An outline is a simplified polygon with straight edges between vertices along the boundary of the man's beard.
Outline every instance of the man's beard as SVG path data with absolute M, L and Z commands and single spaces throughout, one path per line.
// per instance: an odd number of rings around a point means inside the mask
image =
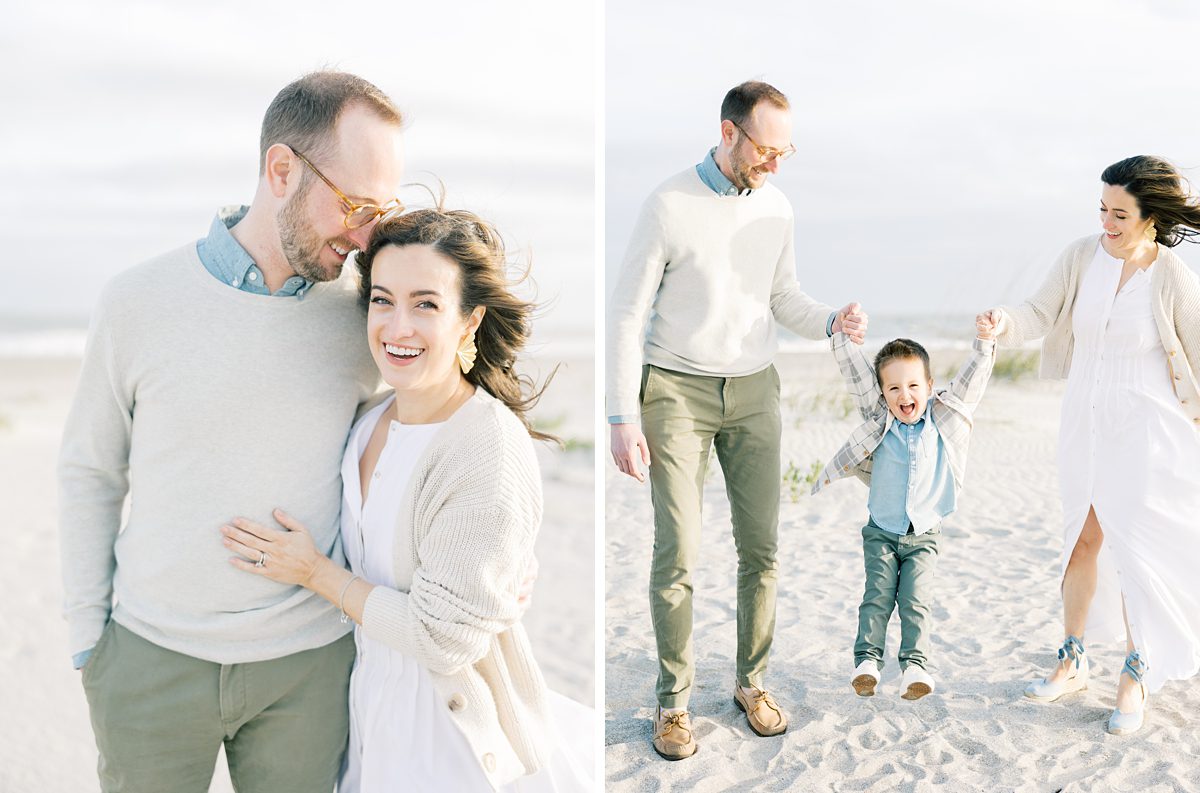
M 331 270 L 322 265 L 319 258 L 326 243 L 315 231 L 307 220 L 304 202 L 308 192 L 308 185 L 302 185 L 277 214 L 277 225 L 283 254 L 286 260 L 296 273 L 310 282 L 320 282 L 336 280 L 341 273 L 342 265 L 338 265 Z
M 741 146 L 736 144 L 730 151 L 730 167 L 733 185 L 739 192 L 748 189 L 755 189 L 763 183 L 762 175 L 753 173 L 753 166 L 749 165 L 740 152 Z

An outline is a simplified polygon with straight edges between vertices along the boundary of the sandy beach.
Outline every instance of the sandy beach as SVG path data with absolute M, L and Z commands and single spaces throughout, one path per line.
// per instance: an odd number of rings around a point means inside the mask
M 73 395 L 79 363 L 78 358 L 0 358 L 0 504 L 9 545 L 0 559 L 0 712 L 0 791 L 7 793 L 79 793 L 97 790 L 95 746 L 78 672 L 71 669 L 61 608 L 55 467 L 62 426 Z M 540 570 L 533 603 L 524 621 L 550 687 L 590 705 L 595 695 L 594 665 L 593 464 L 591 414 L 594 374 L 591 358 L 568 359 L 534 414 L 535 422 L 570 441 L 568 451 L 538 448 L 545 489 L 545 518 L 537 546 Z M 232 791 L 221 760 L 211 790 L 215 793 Z M 542 363 L 542 377 L 552 365 Z
M 899 699 L 898 619 L 889 628 L 886 666 L 877 696 L 859 699 L 851 690 L 852 649 L 863 582 L 860 529 L 866 517 L 866 487 L 856 480 L 840 481 L 813 498 L 804 480 L 815 461 L 826 462 L 856 424 L 830 354 L 795 354 L 779 358 L 784 410 L 783 466 L 796 465 L 796 494 L 785 483 L 781 513 L 777 629 L 766 683 L 791 718 L 791 729 L 782 737 L 758 738 L 733 702 L 736 560 L 720 469 L 713 464 L 704 495 L 705 524 L 699 567 L 694 573 L 697 676 L 690 703 L 700 752 L 682 762 L 663 762 L 650 747 L 657 666 L 646 595 L 653 533 L 649 488 L 606 468 L 605 775 L 609 791 L 927 791 L 1200 791 L 1200 680 L 1170 683 L 1150 701 L 1145 728 L 1132 736 L 1116 737 L 1104 732 L 1124 654 L 1123 642 L 1089 643 L 1093 676 L 1088 690 L 1047 706 L 1022 698 L 1024 685 L 1050 668 L 1062 635 L 1058 590 L 1062 533 L 1055 454 L 1062 384 L 1058 382 L 995 377 L 978 412 L 961 506 L 944 524 L 939 561 L 932 660 L 938 691 L 914 703 Z M 941 386 L 964 353 L 932 351 L 935 382 Z

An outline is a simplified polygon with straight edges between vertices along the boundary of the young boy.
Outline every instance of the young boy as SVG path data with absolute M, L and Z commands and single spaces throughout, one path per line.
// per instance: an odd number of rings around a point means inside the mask
M 862 530 L 866 582 L 854 651 L 853 689 L 860 696 L 872 696 L 880 677 L 888 622 L 894 608 L 899 610 L 901 629 L 900 661 L 902 698 L 914 701 L 934 691 L 935 683 L 928 671 L 931 591 L 942 519 L 954 512 L 962 485 L 973 413 L 981 400 L 994 364 L 994 324 L 982 317 L 977 321 L 977 337 L 967 360 L 947 389 L 934 392 L 927 350 L 907 338 L 890 341 L 878 352 L 872 367 L 858 345 L 849 343 L 845 334 L 834 334 L 831 347 L 855 404 L 864 421 L 823 470 L 812 490 L 814 494 L 834 480 L 853 474 L 869 485 L 869 520 Z

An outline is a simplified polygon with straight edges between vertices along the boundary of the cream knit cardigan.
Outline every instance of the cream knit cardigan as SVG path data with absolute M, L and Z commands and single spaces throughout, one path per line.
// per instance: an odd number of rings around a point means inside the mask
M 1019 346 L 1028 340 L 1043 337 L 1040 377 L 1050 379 L 1065 379 L 1069 372 L 1074 342 L 1071 318 L 1073 306 L 1083 274 L 1094 258 L 1100 239 L 1099 235 L 1089 235 L 1070 244 L 1058 258 L 1047 279 L 1034 295 L 1017 307 L 1000 306 L 1002 317 L 997 342 L 1005 346 Z M 1200 366 L 1200 279 L 1170 248 L 1159 244 L 1157 259 L 1151 273 L 1151 285 L 1154 292 L 1154 316 L 1167 358 L 1176 395 L 1195 427 L 1200 428 L 1200 393 L 1195 374 Z
M 411 536 L 411 543 L 396 543 L 394 560 L 399 581 L 412 570 L 409 592 L 376 586 L 367 599 L 361 625 L 367 635 L 417 660 L 430 671 L 435 687 L 495 788 L 541 768 L 547 759 L 549 723 L 545 684 L 520 622 L 517 592 L 542 518 L 541 482 L 533 445 L 525 427 L 509 409 L 480 387 L 476 392 L 439 430 L 417 463 L 403 499 L 397 525 L 398 537 Z

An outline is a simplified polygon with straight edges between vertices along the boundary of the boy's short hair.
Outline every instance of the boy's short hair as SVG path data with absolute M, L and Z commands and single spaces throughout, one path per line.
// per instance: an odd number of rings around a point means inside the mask
M 885 365 L 894 360 L 908 358 L 917 358 L 922 361 L 927 380 L 932 380 L 929 355 L 924 347 L 918 343 L 909 339 L 897 338 L 885 344 L 878 352 L 874 360 L 874 369 L 877 382 L 882 388 L 881 371 Z

